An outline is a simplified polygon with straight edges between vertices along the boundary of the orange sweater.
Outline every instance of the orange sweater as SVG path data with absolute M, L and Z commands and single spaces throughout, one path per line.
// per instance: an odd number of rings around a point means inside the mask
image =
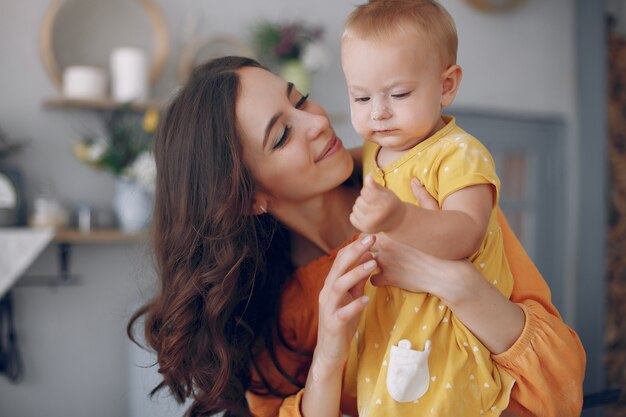
M 499 212 L 499 221 L 502 228 L 506 253 L 514 278 L 514 287 L 510 299 L 523 309 L 526 319 L 522 334 L 510 349 L 492 357 L 516 379 L 508 410 L 520 416 L 551 417 L 571 417 L 580 415 L 582 406 L 582 387 L 585 365 L 585 353 L 577 334 L 563 322 L 556 308 L 552 305 L 550 291 L 546 283 L 511 230 L 503 215 Z M 292 347 L 312 353 L 316 345 L 318 312 L 318 295 L 339 248 L 332 252 L 298 269 L 283 294 L 280 321 L 285 338 Z M 279 416 L 300 416 L 300 406 L 303 390 L 298 391 L 273 365 L 266 354 L 257 361 L 267 379 L 282 392 L 294 394 L 285 399 L 248 393 L 249 406 L 253 413 L 260 417 Z M 287 375 L 295 376 L 299 381 L 304 382 L 310 365 L 310 357 L 289 351 L 281 343 L 276 344 L 276 355 Z M 343 397 L 342 412 L 356 416 L 354 398 Z M 253 371 L 253 380 L 259 381 L 258 374 Z

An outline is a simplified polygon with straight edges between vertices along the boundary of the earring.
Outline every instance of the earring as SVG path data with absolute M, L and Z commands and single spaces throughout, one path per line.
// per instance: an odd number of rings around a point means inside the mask
M 265 207 L 263 206 L 259 206 L 260 210 L 265 214 L 267 213 L 267 211 Z

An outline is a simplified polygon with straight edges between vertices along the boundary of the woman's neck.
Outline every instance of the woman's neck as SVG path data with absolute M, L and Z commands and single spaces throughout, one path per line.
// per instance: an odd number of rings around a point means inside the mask
M 314 258 L 327 254 L 354 235 L 357 231 L 349 221 L 349 216 L 359 191 L 352 187 L 340 186 L 322 195 L 308 201 L 295 204 L 286 203 L 274 208 L 272 212 L 279 220 L 292 231 L 294 255 L 294 261 L 301 259 L 307 260 L 315 254 Z

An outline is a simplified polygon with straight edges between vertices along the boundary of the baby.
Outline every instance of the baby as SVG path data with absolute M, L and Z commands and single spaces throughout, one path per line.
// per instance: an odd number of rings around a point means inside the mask
M 491 155 L 480 142 L 457 126 L 453 117 L 442 115 L 442 110 L 453 102 L 462 77 L 462 69 L 456 64 L 457 36 L 453 20 L 442 6 L 431 0 L 379 0 L 359 6 L 348 18 L 341 44 L 342 65 L 349 91 L 352 125 L 365 140 L 363 151 L 364 185 L 350 218 L 355 227 L 369 233 L 384 232 L 390 237 L 441 258 L 453 259 L 468 258 L 491 283 L 508 298 L 511 294 L 513 281 L 503 249 L 502 238 L 496 215 L 500 184 Z M 491 353 L 456 317 L 440 299 L 425 293 L 413 293 L 393 287 L 374 287 L 368 283 L 365 294 L 372 300 L 363 314 L 347 366 L 345 379 L 347 391 L 356 396 L 360 416 L 498 416 L 507 407 L 514 379 L 490 359 Z M 438 202 L 441 210 L 427 210 L 417 206 L 409 183 L 415 176 Z

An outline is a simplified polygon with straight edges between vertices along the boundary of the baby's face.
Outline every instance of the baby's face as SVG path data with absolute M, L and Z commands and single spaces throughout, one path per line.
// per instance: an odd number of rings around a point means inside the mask
M 409 149 L 430 136 L 444 126 L 441 116 L 442 105 L 443 73 L 435 48 L 425 41 L 414 36 L 382 41 L 375 41 L 352 38 L 345 38 L 341 44 L 342 64 L 349 94 L 352 125 L 360 136 L 392 150 L 401 151 Z

